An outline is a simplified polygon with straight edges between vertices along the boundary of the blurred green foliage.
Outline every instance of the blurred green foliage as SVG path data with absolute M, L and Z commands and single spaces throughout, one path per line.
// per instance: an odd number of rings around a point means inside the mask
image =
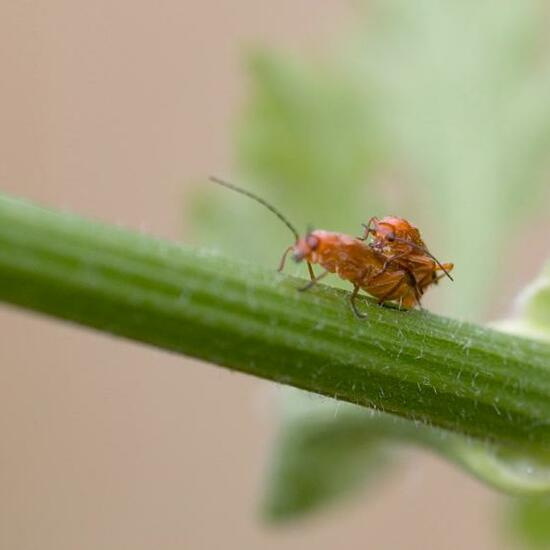
M 523 316 L 526 320 L 535 330 L 544 331 L 548 338 L 550 335 L 550 264 L 547 264 L 545 269 L 538 279 L 526 289 L 526 293 L 524 296 L 524 311 Z
M 361 87 L 334 63 L 304 61 L 264 51 L 255 53 L 249 58 L 250 97 L 236 131 L 237 183 L 257 192 L 279 208 L 301 232 L 312 224 L 316 227 L 360 233 L 360 221 L 365 221 L 376 209 L 376 195 L 368 193 L 370 178 L 380 161 L 381 151 L 373 125 L 373 117 Z M 193 204 L 194 227 L 200 230 L 200 243 L 210 246 L 215 242 L 226 251 L 275 268 L 283 251 L 293 240 L 286 228 L 263 208 L 224 189 L 215 189 L 200 192 Z
M 505 517 L 506 521 L 505 532 L 511 532 L 519 541 L 524 543 L 525 547 L 534 550 L 542 550 L 550 548 L 550 493 L 533 498 L 520 498 L 509 502 Z M 501 323 L 504 330 L 534 338 L 550 341 L 550 264 L 547 264 L 544 270 L 532 283 L 527 286 L 519 298 L 519 312 L 515 317 Z
M 527 548 L 534 550 L 547 550 L 550 546 L 550 497 L 537 497 L 535 498 L 528 498 L 516 499 L 512 504 L 503 518 L 507 521 L 503 527 L 503 533 L 506 534 L 510 533 L 518 543 L 522 543 Z
M 363 420 L 371 418 L 375 413 L 353 405 L 331 401 L 332 407 L 327 407 L 327 400 L 296 390 L 286 390 L 285 395 L 285 406 L 283 410 L 285 429 L 281 431 L 271 458 L 270 473 L 264 493 L 263 512 L 265 518 L 273 523 L 298 519 L 345 496 L 358 492 L 382 467 L 392 464 L 392 457 L 386 448 L 380 444 L 380 434 L 367 428 Z
M 295 218 L 329 227 L 347 226 L 348 231 L 357 230 L 357 220 L 364 219 L 367 214 L 366 204 L 361 204 L 359 193 L 380 161 L 379 133 L 374 127 L 374 116 L 360 86 L 335 64 L 315 63 L 278 56 L 264 52 L 253 56 L 250 65 L 253 87 L 251 100 L 245 109 L 238 134 L 238 163 L 247 179 L 262 182 L 269 196 L 276 197 Z
M 501 330 L 523 335 L 533 338 L 545 340 L 550 340 L 550 264 L 547 264 L 545 268 L 542 272 L 533 282 L 526 286 L 518 298 L 516 304 L 518 311 L 515 317 L 496 323 L 495 326 Z
M 456 263 L 456 282 L 445 309 L 449 314 L 476 319 L 486 313 L 493 292 L 499 289 L 501 261 L 511 243 L 521 214 L 532 213 L 543 187 L 550 140 L 550 65 L 545 54 L 548 18 L 544 17 L 545 3 L 539 0 L 483 1 L 424 0 L 417 2 L 402 0 L 378 0 L 368 2 L 366 25 L 360 28 L 345 56 L 362 75 L 371 95 L 392 156 L 391 162 L 402 167 L 414 187 L 422 226 L 433 229 L 434 248 Z
M 366 482 L 371 482 L 379 468 L 393 464 L 394 453 L 389 455 L 387 447 L 405 444 L 419 446 L 444 457 L 491 487 L 508 494 L 538 496 L 550 493 L 550 454 L 544 451 L 525 453 L 518 449 L 500 447 L 474 440 L 439 429 L 431 428 L 392 416 L 349 404 L 325 399 L 296 390 L 287 390 L 285 394 L 284 421 L 273 456 L 264 501 L 264 513 L 272 522 L 298 518 L 311 513 L 333 501 L 364 488 Z
M 410 218 L 421 230 L 432 251 L 443 261 L 455 261 L 455 283 L 440 285 L 438 311 L 479 321 L 489 311 L 492 296 L 500 291 L 501 271 L 514 270 L 509 249 L 522 243 L 516 235 L 521 218 L 547 212 L 543 205 L 550 138 L 550 66 L 548 59 L 546 3 L 541 0 L 484 1 L 426 0 L 371 0 L 366 4 L 352 30 L 322 60 L 263 52 L 253 55 L 250 63 L 251 93 L 236 132 L 236 182 L 253 189 L 280 207 L 300 229 L 312 222 L 318 227 L 354 233 L 371 215 L 397 215 Z M 300 409 L 300 415 L 284 415 L 280 435 L 283 452 L 279 450 L 270 482 L 272 511 L 282 517 L 302 513 L 331 499 L 370 475 L 383 451 L 369 439 L 338 444 L 338 432 L 349 433 L 348 415 L 341 415 L 331 431 L 335 438 L 306 450 L 310 427 L 335 409 L 330 401 L 321 405 L 293 392 L 286 407 Z M 206 243 L 275 267 L 282 251 L 292 240 L 287 230 L 260 207 L 219 188 L 200 197 L 195 221 Z M 528 306 L 533 316 L 547 324 L 548 309 L 542 314 L 542 298 Z M 331 464 L 346 464 L 345 480 Z M 418 428 L 419 444 L 430 429 Z M 517 522 L 530 529 L 528 520 Z M 548 257 L 550 250 L 535 252 Z

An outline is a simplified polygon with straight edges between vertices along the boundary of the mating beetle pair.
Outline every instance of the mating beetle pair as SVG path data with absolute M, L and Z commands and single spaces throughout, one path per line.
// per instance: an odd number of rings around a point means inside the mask
M 352 310 L 358 318 L 364 318 L 368 315 L 358 312 L 356 301 L 359 291 L 363 290 L 378 299 L 380 304 L 390 301 L 395 301 L 405 308 L 412 308 L 420 304 L 421 298 L 427 288 L 445 276 L 452 280 L 449 272 L 454 268 L 452 263 L 441 264 L 428 250 L 420 235 L 419 230 L 407 221 L 398 217 L 371 218 L 368 224 L 363 225 L 365 231 L 363 237 L 352 237 L 342 233 L 319 230 L 314 230 L 301 237 L 295 228 L 282 213 L 259 196 L 232 184 L 217 178 L 210 178 L 213 182 L 243 194 L 260 203 L 278 217 L 290 229 L 296 241 L 284 253 L 278 270 L 283 270 L 287 255 L 291 253 L 295 262 L 306 261 L 311 281 L 300 290 L 307 290 L 328 274 L 333 273 L 353 284 L 353 291 L 350 298 Z M 313 264 L 318 264 L 325 270 L 317 277 L 313 270 Z

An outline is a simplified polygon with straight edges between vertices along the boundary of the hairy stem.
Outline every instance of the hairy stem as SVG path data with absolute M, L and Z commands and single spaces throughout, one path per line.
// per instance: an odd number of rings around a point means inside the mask
M 369 319 L 359 322 L 348 308 L 348 293 L 320 285 L 305 293 L 297 292 L 298 280 L 116 227 L 91 222 L 72 215 L 50 211 L 19 200 L 0 196 L 0 300 L 121 336 L 188 355 L 246 373 L 489 440 L 550 447 L 550 349 L 548 345 L 418 311 L 404 312 L 366 302 L 362 305 Z

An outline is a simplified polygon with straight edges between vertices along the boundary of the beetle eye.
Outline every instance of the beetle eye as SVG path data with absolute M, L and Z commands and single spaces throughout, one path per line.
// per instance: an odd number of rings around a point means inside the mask
M 318 238 L 312 235 L 309 235 L 307 238 L 307 243 L 309 247 L 311 250 L 315 250 L 318 246 L 319 242 Z

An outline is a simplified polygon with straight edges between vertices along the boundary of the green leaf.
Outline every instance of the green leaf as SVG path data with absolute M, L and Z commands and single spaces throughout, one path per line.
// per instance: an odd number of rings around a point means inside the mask
M 516 317 L 494 324 L 499 328 L 511 333 L 524 335 L 544 341 L 550 341 L 550 264 L 547 264 L 537 279 L 533 282 L 520 294 L 517 305 Z M 508 503 L 508 508 L 505 513 L 506 522 L 505 531 L 510 533 L 527 548 L 534 550 L 542 550 L 548 548 L 550 544 L 550 493 L 536 498 L 528 498 L 516 499 Z
M 285 392 L 285 404 L 282 425 L 276 440 L 273 454 L 267 471 L 263 507 L 265 517 L 270 521 L 279 522 L 297 519 L 361 489 L 392 460 L 389 454 L 380 444 L 380 437 L 375 433 L 371 434 L 352 419 L 357 409 L 369 416 L 369 412 L 354 406 L 331 400 L 317 398 L 313 395 L 289 390 Z
M 276 442 L 275 455 L 266 474 L 268 481 L 263 503 L 268 519 L 279 521 L 299 518 L 361 489 L 371 480 L 380 478 L 380 467 L 388 464 L 388 446 L 418 446 L 435 453 L 452 462 L 490 487 L 510 495 L 533 495 L 550 494 L 550 451 L 526 451 L 516 447 L 490 444 L 417 423 L 406 422 L 399 418 L 303 393 L 289 390 L 285 394 L 284 406 L 280 432 Z
M 545 332 L 550 338 L 550 262 L 538 279 L 527 288 L 525 294 L 520 298 L 523 303 L 523 317 L 525 321 L 536 329 Z
M 493 325 L 501 330 L 515 334 L 519 334 L 542 340 L 550 341 L 550 262 L 542 272 L 537 279 L 527 286 L 518 298 L 516 306 L 516 315 L 512 318 L 495 323 Z

